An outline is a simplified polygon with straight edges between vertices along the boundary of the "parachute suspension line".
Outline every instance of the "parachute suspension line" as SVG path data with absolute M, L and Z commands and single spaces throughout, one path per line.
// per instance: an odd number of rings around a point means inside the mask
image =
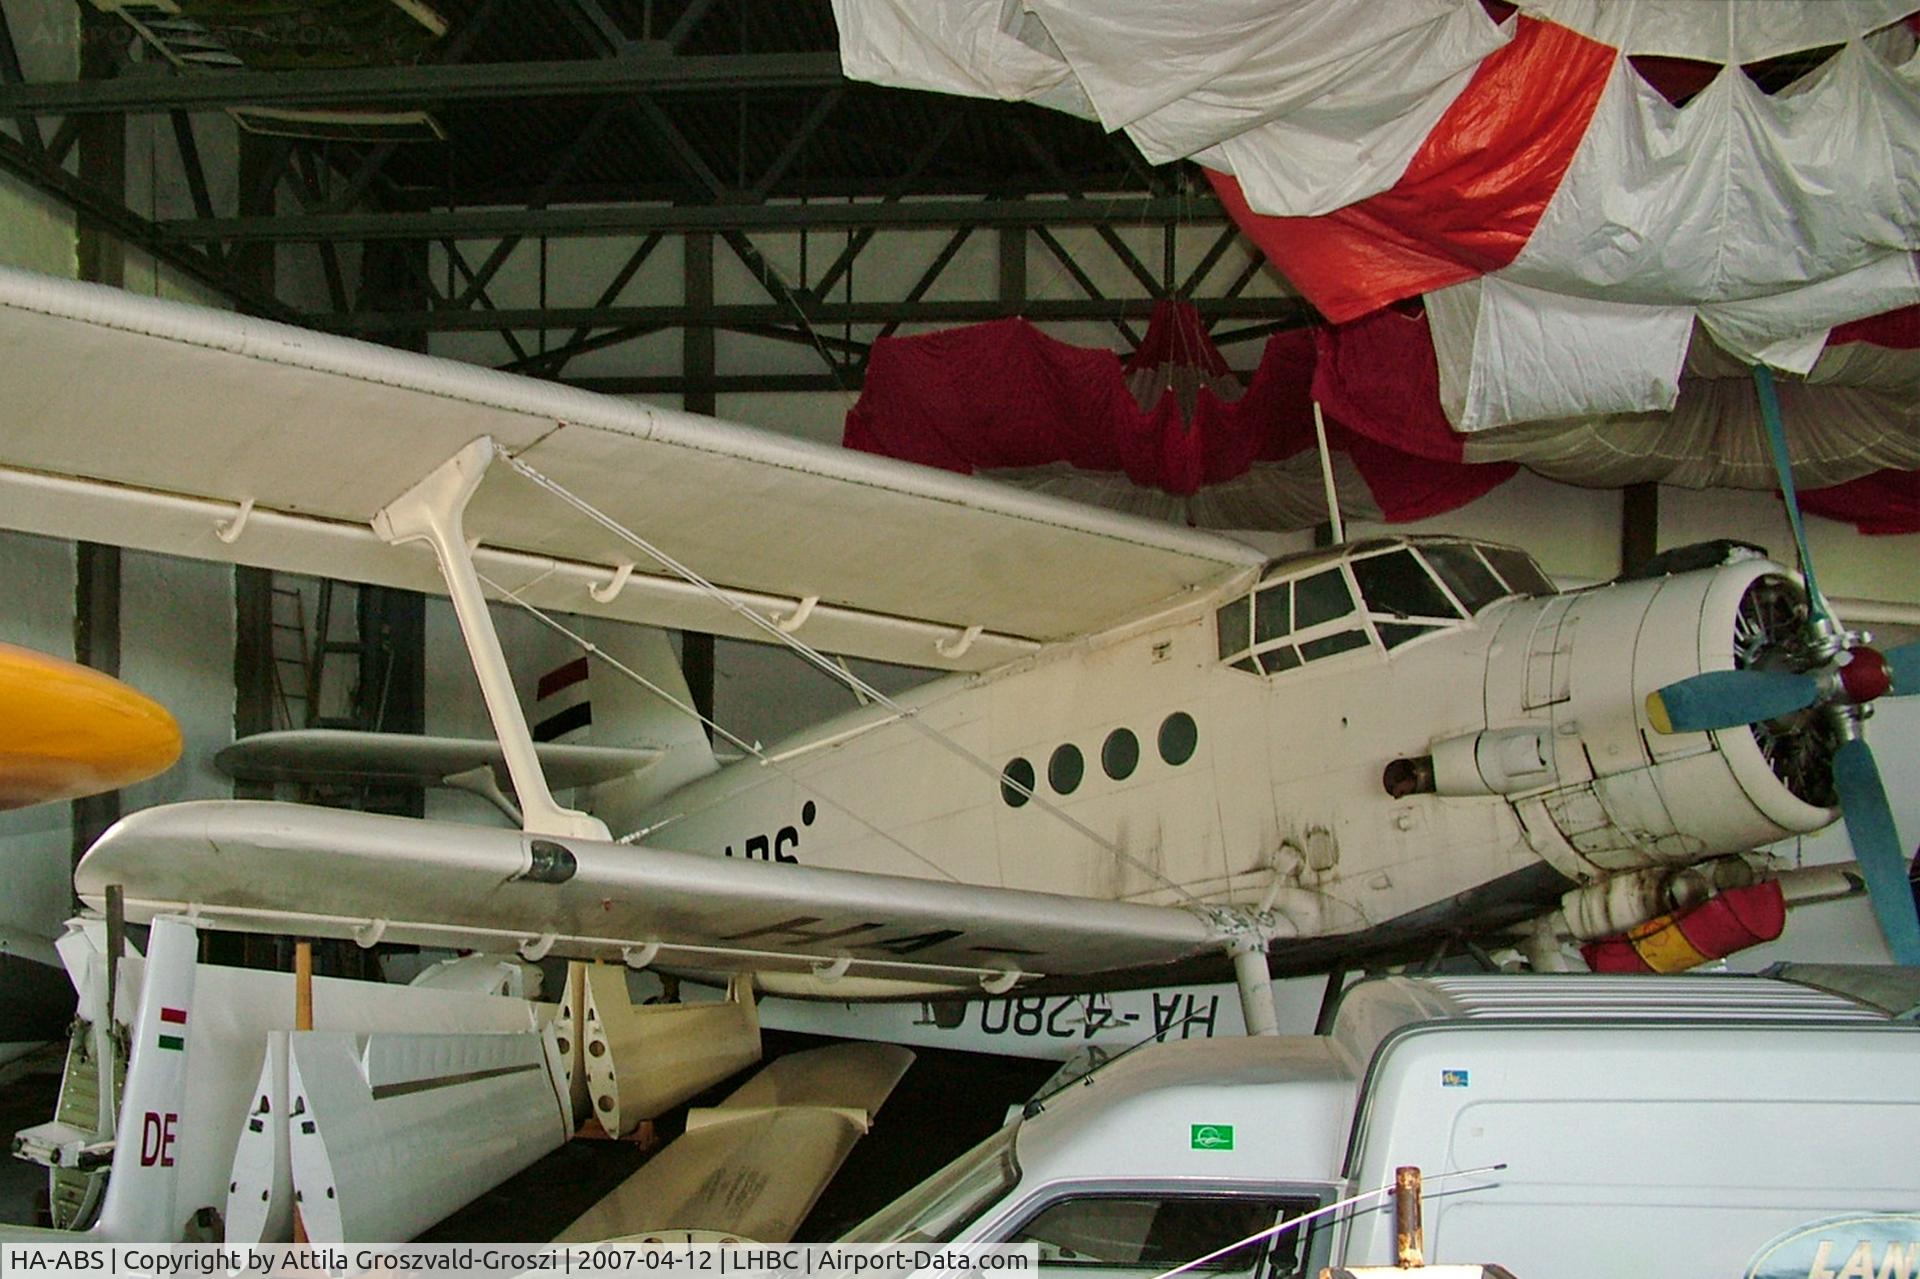
M 631 681 L 713 731 L 818 800 L 951 882 L 962 882 L 948 870 L 834 798 L 799 779 L 793 771 L 767 754 L 761 744 L 748 742 L 678 698 L 539 607 L 481 574 L 479 579 L 502 600 L 512 603 L 580 648 L 583 653 L 603 661 Z M 631 845 L 645 836 L 645 829 L 620 835 L 615 842 Z
M 889 710 L 937 744 L 1003 786 L 1019 794 L 1114 858 L 1136 869 L 1192 906 L 1202 904 L 1191 893 L 1149 863 L 1137 858 L 1017 780 L 1004 776 L 1002 771 L 950 735 L 920 720 L 917 711 L 901 704 L 795 636 L 781 630 L 778 623 L 751 608 L 625 526 L 496 444 L 496 454 L 512 469 L 610 533 L 618 537 L 765 634 L 771 642 L 785 646 L 832 679 Z

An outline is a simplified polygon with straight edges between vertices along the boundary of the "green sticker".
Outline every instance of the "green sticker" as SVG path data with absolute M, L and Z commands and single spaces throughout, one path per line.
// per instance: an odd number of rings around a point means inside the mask
M 1234 1146 L 1234 1130 L 1231 1125 L 1211 1124 L 1195 1124 L 1190 1126 L 1190 1141 L 1192 1149 L 1201 1150 L 1232 1150 Z

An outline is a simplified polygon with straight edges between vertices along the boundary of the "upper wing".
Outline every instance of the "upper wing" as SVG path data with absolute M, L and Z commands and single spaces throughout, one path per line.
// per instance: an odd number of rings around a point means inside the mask
M 1225 924 L 1183 909 L 758 861 L 280 803 L 199 800 L 147 809 L 123 818 L 95 843 L 75 872 L 76 892 L 97 908 L 110 885 L 121 885 L 129 920 L 182 911 L 221 929 L 454 947 L 608 959 L 641 956 L 665 966 L 829 976 L 815 993 L 834 1000 L 859 997 L 859 978 L 964 986 L 1035 976 L 1094 974 L 1154 967 L 1225 947 Z
M 802 634 L 814 647 L 922 666 L 981 670 L 1041 644 L 1097 630 L 1166 599 L 1257 567 L 1260 553 L 1229 539 L 1020 492 L 994 484 L 481 368 L 71 281 L 0 269 L 0 405 L 0 522 L 20 530 L 435 591 L 439 574 L 424 550 L 386 548 L 368 526 L 380 509 L 469 442 L 484 435 L 673 557 L 768 613 L 793 613 L 801 600 L 819 598 Z M 759 639 L 747 624 L 607 529 L 497 464 L 467 514 L 466 531 L 483 539 L 480 571 L 538 606 Z M 625 560 L 639 565 L 623 591 L 606 603 L 590 596 Z M 953 640 L 981 627 L 964 651 Z

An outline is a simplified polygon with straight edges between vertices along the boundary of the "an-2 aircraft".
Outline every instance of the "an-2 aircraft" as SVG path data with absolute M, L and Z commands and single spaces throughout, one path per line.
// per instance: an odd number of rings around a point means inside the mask
M 433 744 L 435 773 L 501 760 L 522 819 L 516 831 L 258 801 L 185 802 L 131 814 L 94 846 L 75 877 L 86 901 L 122 884 L 130 918 L 184 911 L 207 926 L 602 958 L 700 971 L 754 971 L 764 989 L 843 999 L 1167 983 L 1234 966 L 1251 1031 L 1273 1027 L 1265 978 L 1517 927 L 1609 936 L 1770 870 L 1740 855 L 1860 808 L 1875 833 L 1892 820 L 1833 769 L 1877 692 L 1920 690 L 1920 649 L 1894 650 L 1867 682 L 1860 636 L 1813 633 L 1800 577 L 1757 555 L 1560 594 L 1523 552 L 1456 538 L 1388 538 L 1277 559 L 1235 538 L 1148 522 L 960 477 L 454 363 L 86 285 L 1 272 L 0 519 L 19 529 L 451 594 L 499 743 Z M 487 593 L 536 608 L 786 642 L 826 668 L 828 651 L 949 670 L 951 676 L 870 705 L 722 768 L 692 718 L 659 719 L 614 772 L 567 771 L 586 807 L 556 802 L 487 612 Z M 1897 955 L 1912 958 L 1913 906 L 1897 864 L 1897 892 L 1874 892 Z M 1750 728 L 1746 676 L 1794 683 Z

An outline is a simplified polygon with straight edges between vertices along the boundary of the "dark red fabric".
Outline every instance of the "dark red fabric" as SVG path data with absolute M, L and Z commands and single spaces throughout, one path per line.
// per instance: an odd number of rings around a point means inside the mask
M 1404 522 L 1446 513 L 1479 498 L 1518 473 L 1515 463 L 1469 463 L 1439 404 L 1437 366 L 1424 314 L 1389 307 L 1343 325 L 1288 331 L 1271 337 L 1244 396 L 1229 403 L 1202 388 L 1189 422 L 1171 393 L 1143 411 L 1125 386 L 1125 368 L 1157 366 L 1179 356 L 1210 372 L 1226 367 L 1190 312 L 1167 304 L 1158 311 L 1140 351 L 1125 365 L 1112 352 L 1068 346 L 1018 318 L 874 343 L 863 393 L 844 423 L 846 446 L 964 473 L 1065 462 L 1092 471 L 1124 473 L 1133 482 L 1183 496 L 1237 477 L 1256 461 L 1285 459 L 1314 446 L 1312 403 L 1318 398 L 1327 417 L 1330 444 L 1349 455 L 1388 521 Z M 1882 471 L 1845 484 L 1801 493 L 1804 509 L 1878 535 L 1920 532 L 1920 472 Z M 1920 338 L 1920 307 L 1848 325 L 1863 339 L 1898 347 L 1909 328 Z
M 1330 422 L 1338 423 L 1337 439 L 1367 481 L 1376 501 L 1392 521 L 1417 520 L 1457 509 L 1510 479 L 1520 469 L 1513 463 L 1464 463 L 1462 437 L 1452 429 L 1440 407 L 1437 364 L 1425 315 L 1387 307 L 1346 324 L 1315 328 L 1311 398 L 1318 400 Z
M 1432 461 L 1462 463 L 1465 439 L 1451 428 L 1440 406 L 1437 362 L 1425 313 L 1387 307 L 1345 324 L 1313 329 L 1314 353 L 1312 396 L 1320 401 L 1326 413 L 1357 433 L 1399 451 Z
M 1920 348 L 1920 306 L 1909 306 L 1834 327 L 1828 337 L 1828 345 L 1855 342 L 1863 342 L 1887 348 L 1908 350 Z
M 1580 948 L 1581 954 L 1589 969 L 1596 973 L 1621 974 L 1648 974 L 1654 971 L 1625 936 L 1616 936 L 1585 943 Z
M 1882 470 L 1841 485 L 1800 492 L 1801 503 L 1804 510 L 1839 522 L 1853 523 L 1862 534 L 1897 535 L 1920 532 L 1920 471 Z M 1858 342 L 1900 350 L 1920 349 L 1920 306 L 1909 306 L 1834 327 L 1829 336 L 1829 345 Z
M 846 446 L 957 471 L 1037 466 L 1062 461 L 1087 470 L 1124 473 L 1135 483 L 1183 495 L 1240 475 L 1256 460 L 1289 456 L 1312 441 L 1306 397 L 1311 377 L 1311 338 L 1303 334 L 1280 334 L 1242 399 L 1228 403 L 1202 388 L 1191 422 L 1184 419 L 1174 394 L 1162 395 L 1151 409 L 1141 409 L 1125 387 L 1122 365 L 1113 353 L 1072 347 L 1049 337 L 1022 319 L 875 342 L 862 395 L 846 419 Z M 1142 348 L 1164 353 L 1205 334 L 1194 327 L 1178 339 L 1178 313 L 1163 304 Z M 1189 363 L 1223 372 L 1226 366 L 1209 339 Z
M 1208 170 L 1207 175 L 1236 223 L 1330 321 L 1345 322 L 1391 302 L 1472 278 L 1509 265 L 1524 247 L 1574 157 L 1604 90 L 1616 51 L 1575 31 L 1522 15 L 1514 39 L 1482 60 L 1462 94 L 1450 105 L 1394 187 L 1320 217 L 1278 218 L 1253 213 L 1234 177 Z
M 1670 103 L 1677 105 L 1684 103 L 1708 86 L 1725 64 L 1693 59 L 1659 55 L 1633 55 L 1629 60 L 1635 71 Z
M 1783 930 L 1785 921 L 1784 893 L 1778 881 L 1768 881 L 1746 887 L 1722 891 L 1698 907 L 1679 916 L 1676 922 L 1690 943 L 1709 959 L 1718 958 L 1755 945 L 1777 939 Z
M 1181 364 L 1196 368 L 1206 375 L 1216 377 L 1228 375 L 1231 370 L 1206 331 L 1205 323 L 1194 306 L 1187 301 L 1161 301 L 1156 304 L 1147 332 L 1133 356 L 1126 361 L 1125 369 L 1130 374 L 1140 369 L 1156 368 L 1165 364 Z
M 1202 388 L 1189 422 L 1170 393 L 1143 411 L 1127 391 L 1117 356 L 1060 344 L 1021 319 L 875 342 L 862 395 L 846 419 L 844 442 L 850 447 L 961 472 L 1066 462 L 1087 470 L 1125 473 L 1132 482 L 1183 496 L 1238 477 L 1257 461 L 1285 459 L 1314 446 L 1312 400 L 1318 394 L 1327 407 L 1330 445 L 1348 453 L 1389 520 L 1411 520 L 1453 509 L 1501 484 L 1518 469 L 1509 464 L 1466 465 L 1438 410 L 1434 359 L 1423 320 L 1390 312 L 1339 337 L 1299 329 L 1272 336 L 1243 396 L 1228 402 Z M 1189 310 L 1163 303 L 1130 367 L 1157 367 L 1175 358 L 1213 372 L 1227 367 Z
M 906 338 L 885 339 L 874 343 L 861 397 L 847 416 L 844 443 L 849 447 L 967 473 L 979 466 L 1034 466 L 1062 460 L 1093 470 L 1123 470 L 1120 423 L 1140 416 L 1124 386 L 1120 361 L 1109 351 L 1078 348 L 1052 339 L 1023 319 L 1014 318 Z
M 1784 893 L 1778 881 L 1769 881 L 1744 888 L 1724 890 L 1696 908 L 1649 922 L 1623 935 L 1601 939 L 1582 945 L 1582 955 L 1591 970 L 1604 973 L 1648 973 L 1654 971 L 1641 955 L 1635 941 L 1671 928 L 1678 929 L 1704 963 L 1780 937 L 1785 921 Z
M 1871 535 L 1896 535 L 1920 533 L 1920 471 L 1882 470 L 1840 485 L 1800 492 L 1801 506 L 1805 511 L 1841 522 L 1852 523 L 1861 533 Z

